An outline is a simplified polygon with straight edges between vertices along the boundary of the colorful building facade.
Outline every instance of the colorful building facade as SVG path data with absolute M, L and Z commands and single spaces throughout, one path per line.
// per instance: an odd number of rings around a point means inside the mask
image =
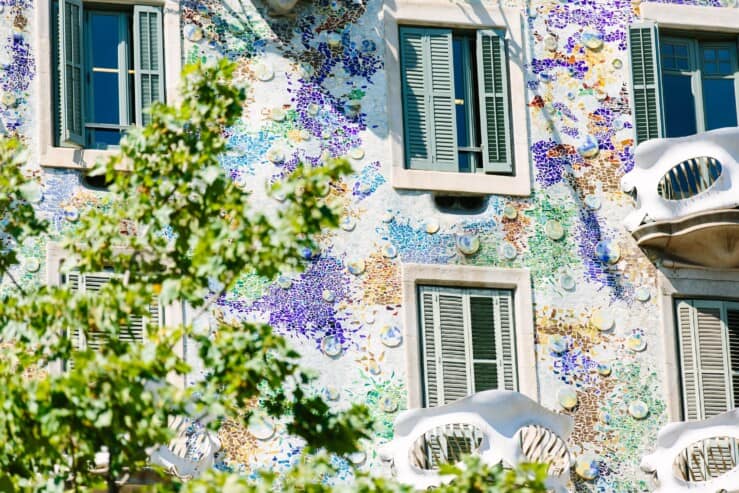
M 248 98 L 240 124 L 226 130 L 231 149 L 220 160 L 230 177 L 254 192 L 255 207 L 278 207 L 263 185 L 280 180 L 300 162 L 317 165 L 329 157 L 347 157 L 355 172 L 330 188 L 332 196 L 345 207 L 341 227 L 322 236 L 320 251 L 306 253 L 306 271 L 269 279 L 247 276 L 218 304 L 216 316 L 265 321 L 289 339 L 319 376 L 315 389 L 339 409 L 352 401 L 368 405 L 379 424 L 374 444 L 391 440 L 396 413 L 409 407 L 440 404 L 483 388 L 505 387 L 520 391 L 576 420 L 570 447 L 575 455 L 593 454 L 600 460 L 597 478 L 576 484 L 581 491 L 649 491 L 648 477 L 638 468 L 642 457 L 653 449 L 658 431 L 666 422 L 708 416 L 707 404 L 690 404 L 689 372 L 677 308 L 695 318 L 706 300 L 715 304 L 723 329 L 722 386 L 731 389 L 730 376 L 734 299 L 739 300 L 739 278 L 728 267 L 681 261 L 662 248 L 642 248 L 624 221 L 635 208 L 634 198 L 622 190 L 621 179 L 634 168 L 637 140 L 687 135 L 736 124 L 738 9 L 735 1 L 717 0 L 506 0 L 496 1 L 418 0 L 301 0 L 291 9 L 252 0 L 107 2 L 1 0 L 0 5 L 0 123 L 5 132 L 21 135 L 30 148 L 29 160 L 44 190 L 39 206 L 58 234 L 73 226 L 81 210 L 98 205 L 107 192 L 84 178 L 85 168 L 114 147 L 122 128 L 146 121 L 139 109 L 153 99 L 175 100 L 177 74 L 182 63 L 226 57 L 238 63 L 237 80 L 247 87 Z M 248 471 L 256 467 L 287 468 L 301 448 L 273 423 L 258 431 L 226 426 L 220 434 L 225 448 L 219 467 Z M 47 244 L 23 244 L 22 283 L 40 283 L 48 280 Z M 373 443 L 355 459 L 362 468 L 380 464 Z M 727 408 L 733 408 L 733 389 L 722 393 Z M 692 118 L 697 122 L 687 129 L 670 122 Z M 703 87 L 703 98 L 695 97 L 695 81 Z

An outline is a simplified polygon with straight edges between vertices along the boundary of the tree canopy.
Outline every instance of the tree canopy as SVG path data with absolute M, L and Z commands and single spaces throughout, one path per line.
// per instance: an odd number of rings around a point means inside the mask
M 287 432 L 304 440 L 304 454 L 298 466 L 280 478 L 266 470 L 258 482 L 235 474 L 213 471 L 189 483 L 162 474 L 161 491 L 219 492 L 283 490 L 329 491 L 332 453 L 341 457 L 356 451 L 360 440 L 372 437 L 369 410 L 357 404 L 342 412 L 333 410 L 322 398 L 306 389 L 314 376 L 299 367 L 299 355 L 266 325 L 209 317 L 211 305 L 248 272 L 273 280 L 281 271 L 303 269 L 303 250 L 316 250 L 315 235 L 338 224 L 340 211 L 333 207 L 328 185 L 352 170 L 345 160 L 330 160 L 319 167 L 301 166 L 269 191 L 281 195 L 279 205 L 267 212 L 251 206 L 249 191 L 240 188 L 219 166 L 219 157 L 228 147 L 223 132 L 241 116 L 245 91 L 232 83 L 233 64 L 224 61 L 211 65 L 191 65 L 184 70 L 181 99 L 177 104 L 152 106 L 150 125 L 130 130 L 121 142 L 119 154 L 92 170 L 109 182 L 105 204 L 82 211 L 74 226 L 58 236 L 36 209 L 42 187 L 28 171 L 21 144 L 15 139 L 0 138 L 0 238 L 0 270 L 8 287 L 0 301 L 0 491 L 118 491 L 128 477 L 149 467 L 150 451 L 173 438 L 169 423 L 172 416 L 187 416 L 215 429 L 227 418 L 247 426 L 255 410 L 283 423 Z M 465 469 L 451 469 L 459 489 L 442 491 L 540 491 L 542 470 L 534 466 L 516 471 L 488 468 L 471 459 Z M 28 241 L 55 242 L 64 253 L 59 282 L 22 284 L 16 280 L 21 261 L 17 248 Z M 338 487 L 359 491 L 408 491 L 405 486 L 357 472 L 355 483 Z M 184 303 L 195 316 L 183 324 L 158 324 L 151 306 L 169 306 Z M 197 363 L 207 370 L 193 378 L 194 362 L 184 359 L 177 349 L 184 337 L 197 349 Z M 83 278 L 109 272 L 96 290 L 79 288 Z M 499 484 L 518 485 L 521 489 L 488 489 Z M 208 318 L 207 330 L 192 322 L 200 317 Z

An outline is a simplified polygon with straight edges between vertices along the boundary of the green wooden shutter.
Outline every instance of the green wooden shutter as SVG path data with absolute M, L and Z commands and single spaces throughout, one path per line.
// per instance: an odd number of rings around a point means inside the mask
M 161 9 L 157 7 L 136 5 L 134 9 L 134 54 L 135 116 L 137 125 L 145 125 L 149 123 L 150 117 L 145 111 L 152 103 L 164 100 L 164 90 L 162 16 Z
M 456 128 L 456 114 L 454 104 L 454 89 L 452 43 L 452 32 L 448 29 L 430 29 L 402 27 L 400 31 L 401 72 L 402 82 L 405 150 L 407 166 L 413 169 L 418 169 L 442 171 L 459 171 Z
M 631 91 L 636 142 L 638 144 L 650 139 L 662 137 L 664 132 L 661 98 L 661 80 L 659 58 L 659 38 L 657 25 L 653 22 L 638 23 L 631 26 L 629 32 L 629 49 L 632 78 Z
M 739 407 L 739 303 L 726 303 L 727 323 L 729 347 L 729 356 L 731 372 L 733 399 L 733 408 Z
M 469 299 L 470 311 L 470 331 L 472 344 L 473 362 L 474 388 L 476 392 L 484 390 L 495 389 L 499 387 L 499 378 L 500 372 L 498 361 L 499 353 L 496 349 L 500 346 L 497 333 L 495 320 L 497 311 L 492 297 L 471 295 Z
M 493 173 L 510 173 L 514 171 L 511 142 L 509 96 L 506 46 L 505 39 L 493 30 L 477 31 L 477 56 L 478 84 L 480 107 L 483 165 L 485 171 Z
M 724 412 L 734 407 L 732 397 L 729 352 L 729 340 L 724 307 L 721 302 L 698 300 L 690 301 L 679 301 L 677 312 L 680 337 L 685 415 L 688 420 L 702 420 Z
M 83 8 L 81 0 L 60 0 L 58 18 L 58 65 L 59 101 L 58 118 L 59 146 L 67 146 L 80 147 L 84 145 L 83 68 L 83 49 L 82 36 Z

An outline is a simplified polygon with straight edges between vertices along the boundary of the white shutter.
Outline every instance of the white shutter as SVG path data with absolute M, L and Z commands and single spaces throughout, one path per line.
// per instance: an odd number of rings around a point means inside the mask
M 512 293 L 507 291 L 420 286 L 418 291 L 421 302 L 421 328 L 425 393 L 425 406 L 444 405 L 478 391 L 500 388 L 515 390 L 517 386 L 514 329 L 512 314 Z
M 131 317 L 128 327 L 121 327 L 121 332 L 119 336 L 121 341 L 141 343 L 144 339 L 144 327 L 146 323 L 151 323 L 161 327 L 162 322 L 160 302 L 156 301 L 149 306 L 150 317 L 145 318 L 138 316 Z M 91 274 L 82 274 L 74 272 L 62 276 L 62 284 L 67 285 L 70 289 L 85 292 L 99 292 L 105 284 L 110 281 L 114 274 L 106 272 Z M 86 348 L 97 350 L 104 344 L 107 336 L 101 333 L 95 332 L 88 333 L 87 336 L 78 328 L 74 328 L 69 332 L 77 348 Z
M 677 308 L 682 369 L 685 415 L 688 420 L 701 420 L 720 414 L 734 407 L 733 402 L 731 376 L 731 368 L 729 356 L 729 335 L 726 323 L 726 308 L 722 302 L 702 300 L 681 300 Z

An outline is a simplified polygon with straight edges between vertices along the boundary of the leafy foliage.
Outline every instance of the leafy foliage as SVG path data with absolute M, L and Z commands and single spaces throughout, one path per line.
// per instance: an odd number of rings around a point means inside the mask
M 14 139 L 0 139 L 0 238 L 0 271 L 12 285 L 0 299 L 0 334 L 3 342 L 0 357 L 0 491 L 90 491 L 98 487 L 117 492 L 126 478 L 146 468 L 150 451 L 171 439 L 170 417 L 189 415 L 216 429 L 223 418 L 249 425 L 250 411 L 257 405 L 305 442 L 305 461 L 282 478 L 265 472 L 257 484 L 232 474 L 210 472 L 205 479 L 183 483 L 172 477 L 157 487 L 161 490 L 198 492 L 267 491 L 278 485 L 286 490 L 331 491 L 325 480 L 334 472 L 327 454 L 348 454 L 357 450 L 357 441 L 369 437 L 369 410 L 358 405 L 340 413 L 332 410 L 322 399 L 305 391 L 313 377 L 298 367 L 298 354 L 267 326 L 209 318 L 210 304 L 226 293 L 245 272 L 272 278 L 285 269 L 302 269 L 301 251 L 315 248 L 314 235 L 337 225 L 339 212 L 331 205 L 327 185 L 351 170 L 346 161 L 334 160 L 321 167 L 299 167 L 281 184 L 271 188 L 285 198 L 273 211 L 259 211 L 250 205 L 250 195 L 225 175 L 217 158 L 226 148 L 224 129 L 238 122 L 245 99 L 244 90 L 230 83 L 235 66 L 224 60 L 213 66 L 193 65 L 185 69 L 181 103 L 153 106 L 149 126 L 133 130 L 121 141 L 121 153 L 93 171 L 110 181 L 108 205 L 83 211 L 74 228 L 57 240 L 64 251 L 63 273 L 115 273 L 96 293 L 60 285 L 20 286 L 13 277 L 19 266 L 17 246 L 28 240 L 49 241 L 49 224 L 37 216 L 32 203 L 40 198 L 39 184 L 24 175 L 22 148 Z M 186 303 L 195 315 L 210 320 L 208 332 L 195 330 L 193 324 L 159 326 L 147 319 L 151 304 Z M 452 471 L 470 491 L 482 491 L 478 479 L 528 484 L 515 473 L 486 469 L 473 461 L 463 470 Z M 195 346 L 206 375 L 185 388 L 168 383 L 188 379 L 194 368 L 177 351 L 184 337 Z M 359 491 L 409 491 L 404 486 L 359 474 L 351 489 Z M 144 320 L 144 344 L 126 343 L 134 316 Z M 98 348 L 85 346 L 85 340 L 102 341 Z

